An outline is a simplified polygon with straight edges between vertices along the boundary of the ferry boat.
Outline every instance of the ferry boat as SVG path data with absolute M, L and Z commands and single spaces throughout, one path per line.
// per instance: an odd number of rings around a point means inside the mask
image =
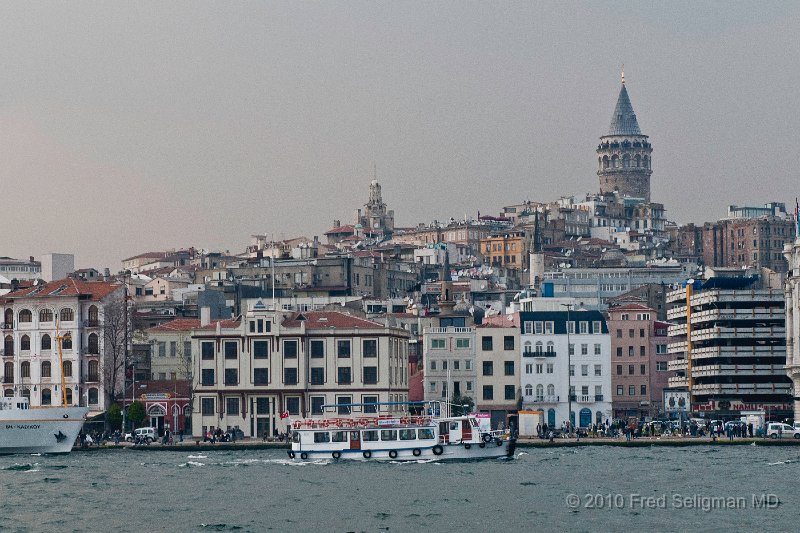
M 343 459 L 367 461 L 471 460 L 513 456 L 517 440 L 512 435 L 503 431 L 481 430 L 478 419 L 473 415 L 451 416 L 443 415 L 440 402 L 387 403 L 357 404 L 339 404 L 323 406 L 323 413 L 326 408 L 335 408 L 337 413 L 343 410 L 347 412 L 361 411 L 361 416 L 309 418 L 292 421 L 291 448 L 288 452 L 290 458 L 303 461 L 326 459 Z M 401 405 L 424 407 L 416 410 L 417 414 L 380 413 L 381 407 L 388 407 L 394 411 Z
M 70 452 L 84 423 L 88 408 L 64 406 L 52 407 L 30 407 L 27 397 L 5 397 L 0 399 L 0 454 L 42 453 L 53 454 Z

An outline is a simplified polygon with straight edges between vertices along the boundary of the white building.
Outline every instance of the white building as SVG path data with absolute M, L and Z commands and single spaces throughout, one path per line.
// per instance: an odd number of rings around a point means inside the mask
M 793 393 L 794 421 L 800 420 L 800 236 L 791 243 L 785 244 L 783 253 L 788 263 L 788 272 L 784 288 L 785 294 L 785 301 L 786 371 L 793 384 Z
M 523 409 L 543 410 L 546 424 L 558 427 L 569 419 L 580 428 L 607 421 L 612 416 L 611 395 L 611 370 L 610 337 L 605 319 L 599 311 L 562 311 L 520 312 L 522 350 L 520 360 Z M 568 419 L 570 404 L 573 411 Z
M 452 400 L 454 396 L 476 398 L 476 336 L 474 327 L 439 326 L 425 328 L 423 333 L 424 387 L 424 400 Z

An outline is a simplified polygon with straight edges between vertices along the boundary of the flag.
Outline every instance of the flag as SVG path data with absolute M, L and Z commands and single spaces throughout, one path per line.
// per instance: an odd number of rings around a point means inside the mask
M 285 419 L 289 417 L 289 415 L 288 411 L 285 411 L 280 414 L 280 419 Z

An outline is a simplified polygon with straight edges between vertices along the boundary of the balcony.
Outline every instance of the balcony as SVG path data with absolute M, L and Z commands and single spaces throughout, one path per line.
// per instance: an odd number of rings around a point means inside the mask
M 3 381 L 3 383 L 9 384 L 13 384 L 14 382 L 14 377 L 12 376 L 4 376 Z
M 592 396 L 588 395 L 579 395 L 577 401 L 580 403 L 590 403 L 593 401 Z
M 424 329 L 424 333 L 429 334 L 455 333 L 472 333 L 475 329 L 471 327 L 458 327 L 450 326 L 448 327 L 432 327 Z
M 557 352 L 553 351 L 523 351 L 523 357 L 556 357 Z
M 0 329 L 5 330 L 9 330 L 13 329 L 13 322 L 9 323 L 0 323 Z
M 530 396 L 525 396 L 523 400 L 525 404 L 526 403 L 559 403 L 559 396 L 555 395 L 546 395 L 544 396 L 540 396 L 536 397 Z
M 83 321 L 83 326 L 86 327 L 100 327 L 100 323 L 98 319 L 89 319 Z

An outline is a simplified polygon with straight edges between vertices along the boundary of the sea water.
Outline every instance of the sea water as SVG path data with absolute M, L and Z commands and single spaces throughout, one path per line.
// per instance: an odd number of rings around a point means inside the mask
M 463 463 L 402 463 L 327 461 L 297 463 L 289 460 L 284 450 L 237 450 L 168 452 L 126 449 L 78 452 L 65 456 L 0 456 L 0 530 L 25 532 L 54 531 L 512 531 L 620 531 L 650 527 L 659 530 L 795 530 L 800 493 L 796 488 L 800 465 L 800 447 L 711 446 L 624 448 L 596 446 L 565 448 L 520 448 L 515 458 Z

